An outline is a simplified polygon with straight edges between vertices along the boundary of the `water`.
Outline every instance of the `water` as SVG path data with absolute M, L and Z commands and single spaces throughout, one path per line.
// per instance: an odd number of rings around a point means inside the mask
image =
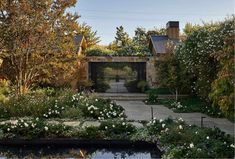
M 5 147 L 0 147 L 0 159 L 15 158 L 56 158 L 77 159 L 130 159 L 153 159 L 160 158 L 160 154 L 157 148 L 156 147 L 148 148 L 138 148 L 134 147 L 128 148 L 106 148 L 84 147 L 85 148 L 76 147 L 50 146 L 39 147 L 35 146 L 27 147 L 28 146 L 20 147 L 9 147 L 3 146 Z

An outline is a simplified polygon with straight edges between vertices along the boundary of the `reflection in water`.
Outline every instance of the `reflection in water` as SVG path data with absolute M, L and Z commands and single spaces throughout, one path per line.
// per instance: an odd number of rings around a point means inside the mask
M 156 148 L 148 148 L 144 150 L 142 149 L 138 149 L 134 148 L 130 149 L 112 148 L 104 148 L 106 149 L 98 148 L 100 149 L 95 148 L 91 148 L 65 147 L 62 146 L 58 147 L 49 147 L 51 146 L 43 147 L 38 147 L 33 147 L 0 147 L 0 159 L 13 158 L 46 158 L 53 159 L 51 158 L 82 159 L 151 159 L 160 158 L 160 155 L 155 153 L 157 152 Z

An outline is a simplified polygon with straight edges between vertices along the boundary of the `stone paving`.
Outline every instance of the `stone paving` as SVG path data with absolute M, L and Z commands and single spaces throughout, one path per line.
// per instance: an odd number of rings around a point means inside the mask
M 188 124 L 194 124 L 200 126 L 201 126 L 201 117 L 205 117 L 203 121 L 203 126 L 212 128 L 217 127 L 228 134 L 230 134 L 234 136 L 234 128 L 235 124 L 223 118 L 213 118 L 201 113 L 175 113 L 170 109 L 162 105 L 146 105 L 144 102 L 140 101 L 117 101 L 115 102 L 125 108 L 126 113 L 128 120 L 151 120 L 151 106 L 153 109 L 153 116 L 158 119 L 165 119 L 169 117 L 173 119 L 181 118 Z

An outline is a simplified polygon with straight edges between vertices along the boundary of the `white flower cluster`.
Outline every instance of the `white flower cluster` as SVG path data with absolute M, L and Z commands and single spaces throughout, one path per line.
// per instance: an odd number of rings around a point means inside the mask
M 58 100 L 55 100 L 55 103 L 53 107 L 48 109 L 48 112 L 43 114 L 43 117 L 48 118 L 53 116 L 57 116 L 61 114 L 61 113 L 65 108 L 63 106 L 61 107 L 58 106 Z
M 170 105 L 175 109 L 186 109 L 186 106 L 184 106 L 179 102 L 174 102 Z
M 24 128 L 30 129 L 31 128 L 36 128 L 38 125 L 39 118 L 37 118 L 33 120 L 25 120 L 23 119 L 17 120 L 10 122 L 2 122 L 1 125 L 5 125 L 6 127 L 7 132 L 15 132 L 17 130 Z
M 95 115 L 94 114 L 98 116 L 97 118 L 100 120 L 108 119 L 110 118 L 114 118 L 123 117 L 124 115 L 124 110 L 122 111 L 120 111 L 119 106 L 118 106 L 113 103 L 103 104 L 105 103 L 99 103 L 99 99 L 96 98 L 92 104 L 86 103 L 86 106 L 88 111 L 91 115 Z

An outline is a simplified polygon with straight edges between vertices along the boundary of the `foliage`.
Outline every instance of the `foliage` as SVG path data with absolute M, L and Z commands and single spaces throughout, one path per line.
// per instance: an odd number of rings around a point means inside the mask
M 77 87 L 79 92 L 90 90 L 91 90 L 91 89 L 93 85 L 93 81 L 89 80 L 79 80 L 77 83 Z
M 86 24 L 87 23 L 81 23 L 83 24 L 79 24 L 78 30 L 76 31 L 78 35 L 79 34 L 84 36 L 86 40 L 87 48 L 89 48 L 95 45 L 100 42 L 100 38 L 98 37 L 97 36 L 97 31 L 92 31 L 92 27 Z
M 201 28 L 203 28 L 199 25 L 194 25 L 190 23 L 186 23 L 184 28 L 183 31 L 186 36 L 190 36 L 193 32 L 199 30 Z
M 86 55 L 89 56 L 110 56 L 114 54 L 115 53 L 111 50 L 110 50 L 107 48 L 103 46 L 95 45 L 96 46 L 92 47 L 86 51 Z
M 42 120 L 38 118 L 36 118 L 34 119 L 29 120 L 23 119 L 16 120 L 12 123 L 1 123 L 0 128 L 3 132 L 5 134 L 4 138 L 22 138 L 22 137 L 27 139 L 38 138 L 47 138 L 60 137 L 64 137 L 66 136 L 65 132 L 71 129 L 70 127 L 60 124 L 52 125 L 54 124 L 49 124 Z
M 115 103 L 110 101 L 111 100 L 100 99 L 90 95 L 80 94 L 75 94 L 71 91 L 61 90 L 61 92 L 53 96 L 49 96 L 45 94 L 35 92 L 30 94 L 23 95 L 18 97 L 13 96 L 5 103 L 0 103 L 0 118 L 22 117 L 26 117 L 55 118 L 93 118 L 102 120 L 105 119 L 116 118 L 121 117 L 125 117 L 124 110 L 123 108 Z
M 153 119 L 141 128 L 137 128 L 124 120 L 109 120 L 101 122 L 100 126 L 95 127 L 93 126 L 82 128 L 69 127 L 62 124 L 54 124 L 54 125 L 46 123 L 46 121 L 37 118 L 35 119 L 28 119 L 26 120 L 20 119 L 10 123 L 8 122 L 0 122 L 0 128 L 1 136 L 6 139 L 19 138 L 27 139 L 38 138 L 71 138 L 71 137 L 85 140 L 89 139 L 96 140 L 98 139 L 109 140 L 117 139 L 135 141 L 144 141 L 152 143 L 159 141 L 160 145 L 159 146 L 164 149 L 164 153 L 163 158 L 227 158 L 234 158 L 234 139 L 217 128 L 212 129 L 210 128 L 201 128 L 194 125 L 188 125 L 180 118 L 173 121 L 172 119 L 160 120 Z
M 149 104 L 156 104 L 158 101 L 158 96 L 159 94 L 157 89 L 151 89 L 147 91 L 147 93 L 148 97 L 146 102 Z
M 107 100 L 95 98 L 96 99 L 90 100 L 90 104 L 86 104 L 85 110 L 84 108 L 83 111 L 85 115 L 85 116 L 101 120 L 106 119 L 114 118 L 118 118 L 125 117 L 124 110 L 123 108 L 115 103 L 110 101 L 111 100 Z
M 109 120 L 105 121 L 102 121 L 100 126 L 100 130 L 104 131 L 105 136 L 112 139 L 123 139 L 121 140 L 128 138 L 129 136 L 135 132 L 136 132 L 136 128 L 132 125 L 123 120 Z
M 217 75 L 217 79 L 212 83 L 212 90 L 209 96 L 212 101 L 214 106 L 219 106 L 222 111 L 224 112 L 227 117 L 231 117 L 234 118 L 234 80 L 235 76 L 234 57 L 234 38 L 232 37 L 231 39 L 227 39 L 225 42 L 225 46 L 223 50 L 215 55 L 217 59 L 220 63 L 221 67 Z
M 106 89 L 107 91 L 110 87 L 109 83 L 105 80 L 103 79 L 97 79 L 97 81 L 95 85 L 95 88 L 93 88 L 97 91 L 95 92 L 106 92 Z
M 164 121 L 160 119 L 159 121 L 155 119 L 149 123 L 147 129 L 148 129 L 148 133 L 157 136 L 160 140 L 160 142 L 165 149 L 165 153 L 162 158 L 193 158 L 229 158 L 234 157 L 234 143 L 233 138 L 216 128 L 214 130 L 209 128 L 200 128 L 196 126 L 186 125 L 182 119 L 178 119 L 177 121 L 173 122 L 172 120 L 168 119 Z
M 128 92 L 145 92 L 147 90 L 148 86 L 146 81 L 142 80 L 141 81 L 137 80 L 133 80 L 129 81 L 125 81 L 124 86 L 127 88 Z
M 93 139 L 91 140 L 104 139 L 105 137 L 105 135 L 103 131 L 100 131 L 99 127 L 89 126 L 91 127 L 86 127 L 83 129 L 78 133 L 78 137 L 80 137 L 80 138 L 88 140 L 89 138 L 90 140 Z
M 202 99 L 200 99 L 197 97 L 189 97 L 187 98 L 183 98 L 178 100 L 178 102 L 177 102 L 173 100 L 163 100 L 163 99 L 159 101 L 160 103 L 165 105 L 173 110 L 174 110 L 174 112 L 186 113 L 189 112 L 199 112 L 204 113 L 210 116 L 219 117 L 223 117 L 223 113 L 220 111 L 218 107 L 212 107 L 211 104 Z
M 234 17 L 230 17 L 232 18 L 227 19 L 223 22 L 219 23 L 206 24 L 202 27 L 196 30 L 188 36 L 187 40 L 180 44 L 176 50 L 176 54 L 180 62 L 184 65 L 186 69 L 189 74 L 189 76 L 193 78 L 192 90 L 204 98 L 208 99 L 208 95 L 211 90 L 211 84 L 216 78 L 219 68 L 219 64 L 217 60 L 213 57 L 214 53 L 222 50 L 224 46 L 224 41 L 225 39 L 234 35 Z
M 109 46 L 108 48 L 103 46 L 99 46 L 99 45 L 93 47 L 87 50 L 86 53 L 89 56 L 138 56 L 142 57 L 146 56 L 150 56 L 151 54 L 148 48 L 149 47 L 144 46 L 134 45 L 135 44 L 130 44 L 130 45 L 116 49 L 112 50 Z
M 119 47 L 124 47 L 129 46 L 130 42 L 131 44 L 131 39 L 129 37 L 128 33 L 124 31 L 124 30 L 123 26 L 118 27 L 116 29 L 118 30 L 116 31 L 115 44 Z
M 190 75 L 189 77 L 183 65 L 181 65 L 179 59 L 173 54 L 173 50 L 171 50 L 169 54 L 166 55 L 160 60 L 156 63 L 157 72 L 158 76 L 157 75 L 157 80 L 159 83 L 159 87 L 164 87 L 170 89 L 172 93 L 173 93 L 176 95 L 176 99 L 177 101 L 177 96 L 178 94 L 188 92 L 186 91 L 190 89 L 191 80 Z M 184 77 L 188 76 L 187 77 L 187 78 Z
M 0 102 L 6 102 L 8 99 L 8 95 L 9 95 L 11 91 L 9 81 L 2 79 L 4 80 L 0 80 Z
M 146 31 L 146 29 L 141 27 L 137 27 L 135 31 L 135 36 L 134 34 L 133 40 L 135 44 L 143 46 L 147 46 L 149 45 L 150 37 L 154 35 L 166 35 L 166 30 L 165 28 L 161 28 L 161 29 L 156 28 L 149 30 Z
M 74 33 L 78 28 L 77 20 L 79 16 L 68 13 L 66 15 L 65 10 L 72 6 L 77 2 L 74 0 L 63 1 L 57 0 L 53 1 L 49 0 L 41 1 L 9 1 L 5 0 L 1 2 L 0 13 L 1 18 L 0 19 L 0 38 L 1 58 L 3 62 L 2 66 L 4 75 L 14 84 L 16 85 L 16 93 L 21 94 L 27 92 L 40 79 L 46 78 L 52 80 L 57 77 L 60 77 L 61 73 L 72 71 L 76 58 L 74 42 Z
M 137 83 L 137 88 L 140 89 L 140 90 L 143 94 L 147 89 L 148 87 L 148 83 L 144 80 L 142 80 Z

